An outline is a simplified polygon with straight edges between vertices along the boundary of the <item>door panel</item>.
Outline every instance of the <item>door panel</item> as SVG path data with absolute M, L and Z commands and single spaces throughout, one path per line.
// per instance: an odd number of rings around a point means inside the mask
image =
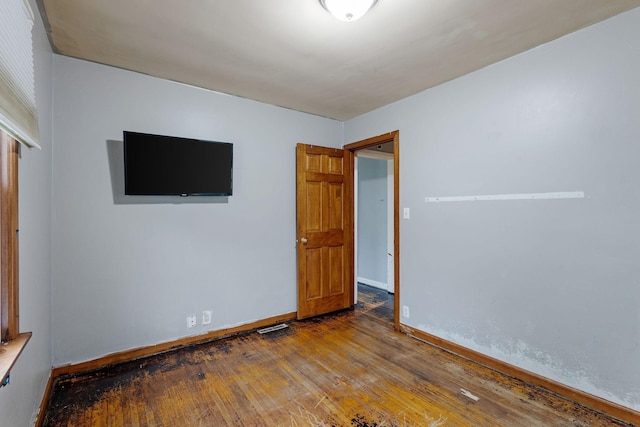
M 344 222 L 343 201 L 342 197 L 343 187 L 344 184 L 340 183 L 329 183 L 328 186 L 329 193 L 328 202 L 328 225 L 330 230 L 342 230 L 344 227 Z
M 321 205 L 322 200 L 321 193 L 321 182 L 308 182 L 307 185 L 306 197 L 307 211 L 307 215 L 305 219 L 306 223 L 307 231 L 320 232 L 321 230 L 322 206 Z
M 350 174 L 352 161 L 350 152 L 338 149 L 298 144 L 297 149 L 297 251 L 298 273 L 298 319 L 307 318 L 353 306 L 353 257 L 353 242 L 352 227 L 353 221 L 352 190 L 350 182 L 346 177 Z
M 329 261 L 330 265 L 328 270 L 331 275 L 329 283 L 329 295 L 336 295 L 344 292 L 344 279 L 343 281 L 344 273 L 344 255 L 342 246 L 335 246 L 333 247 L 329 247 Z
M 322 296 L 321 287 L 322 258 L 321 249 L 308 249 L 306 252 L 306 273 L 307 279 L 306 298 L 309 300 L 318 298 Z

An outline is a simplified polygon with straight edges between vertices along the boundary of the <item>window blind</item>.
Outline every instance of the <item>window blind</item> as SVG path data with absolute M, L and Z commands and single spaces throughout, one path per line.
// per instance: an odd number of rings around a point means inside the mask
M 35 97 L 32 34 L 34 15 L 27 0 L 0 0 L 0 127 L 13 137 L 27 146 L 39 148 L 39 133 L 37 109 Z

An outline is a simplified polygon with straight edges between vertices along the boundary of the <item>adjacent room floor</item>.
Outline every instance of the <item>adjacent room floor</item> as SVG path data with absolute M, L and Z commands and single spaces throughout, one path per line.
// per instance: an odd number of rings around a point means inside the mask
M 360 427 L 413 426 L 622 426 L 626 424 L 411 338 L 393 330 L 393 297 L 382 291 L 360 285 L 357 309 L 305 321 L 290 323 L 286 329 L 263 335 L 251 333 L 198 345 L 115 366 L 95 372 L 63 378 L 57 381 L 45 417 L 45 426 L 356 426 Z M 461 390 L 468 390 L 478 401 L 464 395 Z

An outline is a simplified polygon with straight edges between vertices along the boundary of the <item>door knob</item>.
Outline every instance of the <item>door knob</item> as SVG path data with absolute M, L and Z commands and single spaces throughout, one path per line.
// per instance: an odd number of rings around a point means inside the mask
M 309 240 L 305 237 L 303 237 L 299 240 L 304 244 L 306 244 L 308 241 Z

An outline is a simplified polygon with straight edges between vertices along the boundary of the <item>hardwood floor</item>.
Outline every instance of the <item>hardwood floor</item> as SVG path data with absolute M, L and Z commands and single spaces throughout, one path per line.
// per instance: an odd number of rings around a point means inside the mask
M 393 330 L 393 302 L 386 292 L 360 286 L 357 309 L 305 321 L 291 323 L 288 328 L 263 335 L 252 333 L 193 346 L 89 373 L 58 379 L 44 419 L 44 426 L 351 426 L 355 427 L 458 426 L 628 426 L 623 423 L 413 339 Z M 479 397 L 477 401 L 463 395 L 462 388 Z

